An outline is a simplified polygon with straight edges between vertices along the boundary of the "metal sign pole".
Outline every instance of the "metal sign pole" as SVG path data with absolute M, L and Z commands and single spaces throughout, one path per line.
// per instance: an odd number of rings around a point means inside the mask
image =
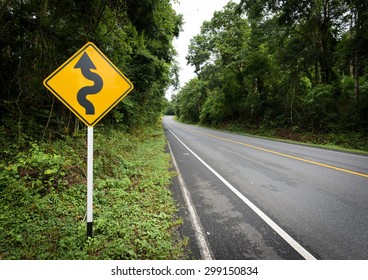
M 88 126 L 87 137 L 87 237 L 92 237 L 93 227 L 93 126 Z

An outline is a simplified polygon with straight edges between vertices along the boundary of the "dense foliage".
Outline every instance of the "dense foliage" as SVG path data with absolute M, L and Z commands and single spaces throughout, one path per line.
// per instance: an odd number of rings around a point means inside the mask
M 173 9 L 169 0 L 0 0 L 0 220 L 0 259 L 175 259 L 183 257 L 184 244 L 177 241 L 176 229 L 179 222 L 175 217 L 176 206 L 167 187 L 172 175 L 169 171 L 169 156 L 164 151 L 165 142 L 162 128 L 156 126 L 160 115 L 167 105 L 164 95 L 167 87 L 175 82 L 175 51 L 172 44 L 173 38 L 179 35 L 182 19 Z M 94 172 L 94 239 L 87 239 L 85 226 L 86 198 L 86 130 L 84 125 L 55 97 L 43 86 L 42 81 L 88 41 L 92 41 L 134 83 L 134 90 L 95 127 Z
M 231 2 L 221 11 L 215 13 L 211 21 L 203 23 L 200 34 L 196 35 L 191 41 L 187 58 L 189 64 L 195 67 L 198 76 L 185 85 L 173 100 L 176 113 L 182 120 L 210 125 L 229 123 L 248 128 L 286 129 L 294 131 L 305 131 L 320 133 L 354 132 L 356 137 L 367 140 L 368 130 L 368 53 L 366 49 L 368 42 L 368 7 L 366 1 L 318 0 L 301 1 L 297 0 L 283 1 L 261 0 L 259 1 L 242 1 L 238 4 Z
M 128 134 L 119 129 L 106 128 L 99 126 L 95 128 L 94 182 L 94 239 L 86 239 L 86 189 L 85 168 L 86 146 L 84 133 L 49 143 L 39 144 L 21 152 L 4 166 L 0 163 L 0 259 L 180 259 L 185 257 L 185 242 L 178 240 L 177 228 L 181 221 L 174 216 L 177 210 L 168 186 L 172 175 L 169 169 L 169 154 L 165 153 L 166 143 L 161 124 Z
M 0 132 L 0 150 L 4 150 L 7 141 L 11 139 L 13 143 L 20 143 L 26 139 L 43 140 L 66 134 L 72 134 L 80 125 L 78 120 L 68 109 L 43 87 L 42 81 L 53 71 L 87 42 L 93 41 L 106 55 L 133 83 L 136 89 L 105 118 L 102 122 L 117 123 L 129 128 L 155 123 L 164 106 L 164 92 L 171 82 L 171 68 L 175 51 L 172 45 L 172 39 L 179 34 L 182 19 L 173 9 L 169 0 L 93 0 L 89 1 L 67 0 L 19 0 L 15 1 L 3 0 L 0 3 Z

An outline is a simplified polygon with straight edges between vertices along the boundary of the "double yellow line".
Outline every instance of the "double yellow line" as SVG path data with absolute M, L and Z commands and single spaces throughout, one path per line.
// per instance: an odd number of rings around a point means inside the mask
M 200 134 L 214 138 L 225 141 L 237 144 L 258 150 L 277 155 L 296 160 L 316 165 L 335 170 L 355 175 L 362 177 L 368 178 L 368 174 L 366 174 L 346 169 L 314 161 L 294 156 L 263 148 L 245 143 L 236 141 L 221 137 L 206 133 L 195 130 L 182 125 L 179 126 L 181 127 L 194 132 Z

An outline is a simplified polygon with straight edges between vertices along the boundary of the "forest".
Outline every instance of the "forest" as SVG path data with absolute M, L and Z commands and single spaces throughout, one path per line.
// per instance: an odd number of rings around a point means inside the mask
M 102 51 L 135 85 L 135 89 L 103 122 L 117 123 L 128 128 L 154 123 L 160 114 L 164 103 L 164 92 L 171 82 L 171 67 L 175 53 L 171 40 L 179 34 L 182 19 L 171 7 L 170 1 L 146 0 L 137 1 L 101 0 L 82 1 L 66 0 L 2 0 L 0 8 L 0 119 L 0 150 L 4 150 L 9 140 L 14 144 L 20 144 L 28 139 L 41 140 L 56 138 L 66 134 L 71 135 L 81 124 L 68 109 L 43 87 L 41 82 L 88 41 L 95 43 Z
M 173 97 L 172 104 L 176 115 L 183 121 L 212 126 L 259 132 L 299 140 L 326 142 L 364 150 L 368 150 L 368 82 L 368 2 L 357 0 L 312 0 L 304 1 L 294 0 L 282 1 L 270 0 L 248 1 L 243 0 L 238 4 L 230 1 L 221 11 L 216 12 L 211 20 L 203 23 L 199 34 L 192 38 L 187 57 L 187 63 L 195 67 L 196 77 L 183 86 L 177 95 Z
M 168 189 L 171 177 L 169 156 L 165 151 L 165 139 L 159 120 L 166 103 L 165 90 L 177 79 L 174 64 L 175 50 L 171 41 L 180 34 L 183 17 L 174 11 L 169 0 L 0 0 L 0 230 L 0 259 L 172 259 L 183 258 L 184 243 L 175 236 L 180 220 L 174 216 L 177 208 Z M 43 86 L 43 80 L 61 65 L 87 42 L 93 42 L 134 85 L 134 90 L 96 125 L 94 140 L 94 239 L 87 239 L 85 226 L 86 196 L 86 126 L 63 104 Z

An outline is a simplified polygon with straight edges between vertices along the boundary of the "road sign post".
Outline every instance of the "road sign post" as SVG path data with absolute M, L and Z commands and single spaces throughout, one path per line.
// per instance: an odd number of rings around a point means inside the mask
M 93 126 L 88 126 L 87 131 L 87 237 L 92 237 L 93 235 L 93 130 Z
M 83 122 L 87 125 L 87 228 L 87 237 L 93 237 L 93 227 L 93 127 L 133 89 L 133 85 L 119 70 L 93 43 L 90 42 L 85 45 L 66 61 L 49 76 L 43 82 L 45 87 L 49 90 L 63 103 Z

